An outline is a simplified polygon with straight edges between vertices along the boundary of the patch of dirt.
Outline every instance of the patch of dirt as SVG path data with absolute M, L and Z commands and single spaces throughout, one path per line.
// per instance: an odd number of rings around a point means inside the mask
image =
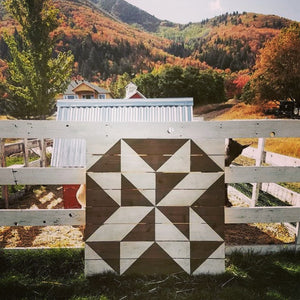
M 223 114 L 228 111 L 234 106 L 235 102 L 231 101 L 229 101 L 225 103 L 215 104 L 210 104 L 194 108 L 194 115 L 196 118 L 197 120 L 197 117 L 201 117 L 206 121 L 212 120 L 218 116 Z
M 84 244 L 83 239 L 84 226 L 24 226 L 4 227 L 3 225 L 0 229 L 0 248 L 32 247 L 83 247 Z M 63 208 L 62 191 L 62 186 L 44 186 L 42 187 L 33 187 L 23 198 L 16 201 L 10 205 L 9 209 L 59 209 Z
M 290 235 L 286 227 L 280 224 L 225 224 L 225 241 L 227 245 L 264 245 L 275 244 L 294 243 L 295 237 Z

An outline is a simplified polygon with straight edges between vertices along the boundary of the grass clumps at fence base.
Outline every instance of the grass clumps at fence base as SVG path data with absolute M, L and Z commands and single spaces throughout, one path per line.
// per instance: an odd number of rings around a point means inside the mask
M 233 254 L 226 259 L 226 273 L 222 275 L 212 276 L 207 275 L 191 276 L 181 273 L 168 275 L 146 276 L 141 275 L 119 276 L 110 273 L 89 278 L 84 277 L 84 253 L 82 249 L 53 249 L 49 250 L 0 250 L 0 299 L 124 299 L 240 299 L 298 299 L 300 294 L 300 253 L 284 253 L 261 256 L 250 254 Z

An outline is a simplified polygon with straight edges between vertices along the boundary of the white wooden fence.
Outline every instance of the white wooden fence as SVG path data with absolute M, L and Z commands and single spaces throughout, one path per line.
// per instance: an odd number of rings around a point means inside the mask
M 108 137 L 112 137 L 116 133 L 124 132 L 124 138 L 134 138 L 137 132 L 146 138 L 159 137 L 160 133 L 164 139 L 167 132 L 170 139 L 180 138 L 201 139 L 239 138 L 284 137 L 300 137 L 300 120 L 244 120 L 242 121 L 219 121 L 180 123 L 112 123 L 37 121 L 0 121 L 0 138 L 85 138 L 89 146 L 87 154 L 92 153 L 93 141 L 96 139 L 105 145 Z M 42 184 L 48 185 L 61 184 L 80 184 L 85 183 L 85 168 L 0 168 L 0 185 L 29 184 L 35 185 Z M 39 226 L 62 225 L 85 225 L 85 211 L 81 209 L 74 209 L 70 210 L 0 210 L 0 226 Z M 225 183 L 295 182 L 300 182 L 300 166 L 273 166 L 237 167 L 225 167 Z M 262 207 L 248 208 L 237 207 L 233 208 L 225 208 L 225 224 L 254 223 L 293 222 L 300 222 L 300 207 Z M 236 250 L 271 251 L 276 251 L 283 248 L 287 249 L 300 250 L 300 239 L 296 238 L 296 244 L 280 246 L 253 246 L 252 248 L 240 246 L 236 247 L 226 247 L 226 253 Z
M 243 150 L 242 155 L 255 160 L 257 165 L 261 166 L 260 165 L 264 163 L 273 166 L 293 166 L 295 167 L 300 166 L 300 158 L 291 157 L 271 152 L 264 151 L 264 141 L 262 137 L 259 141 L 259 148 L 249 147 Z M 254 206 L 258 199 L 258 191 L 259 189 L 270 194 L 271 195 L 294 206 L 300 206 L 300 194 L 292 191 L 282 186 L 275 183 L 262 183 L 257 187 L 254 183 L 253 188 L 253 195 L 252 199 L 247 199 L 246 202 L 249 202 L 250 205 Z M 300 155 L 300 148 L 299 153 Z

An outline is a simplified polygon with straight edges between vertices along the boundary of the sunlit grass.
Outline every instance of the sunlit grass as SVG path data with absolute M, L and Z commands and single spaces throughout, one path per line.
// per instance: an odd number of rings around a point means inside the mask
M 7 299 L 125 299 L 195 299 L 199 300 L 230 299 L 298 299 L 300 292 L 300 253 L 284 253 L 261 256 L 252 254 L 242 254 L 234 253 L 226 258 L 226 273 L 219 275 L 206 275 L 190 276 L 183 272 L 174 274 L 146 276 L 141 274 L 123 276 L 107 273 L 89 278 L 84 278 L 84 253 L 82 249 L 53 249 L 49 250 L 10 250 L 0 251 L 0 299 Z
M 263 112 L 263 107 L 259 105 L 250 105 L 243 103 L 239 103 L 231 108 L 231 109 L 227 111 L 223 114 L 216 117 L 214 120 L 230 120 L 249 119 L 266 119 L 266 115 Z

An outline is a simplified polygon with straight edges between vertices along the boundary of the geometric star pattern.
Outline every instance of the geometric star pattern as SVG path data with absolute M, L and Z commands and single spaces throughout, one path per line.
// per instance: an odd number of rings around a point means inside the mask
M 206 145 L 189 139 L 120 139 L 87 170 L 86 179 L 86 202 L 85 259 L 85 271 L 87 276 L 110 271 L 120 274 L 140 273 L 147 274 L 183 272 L 195 275 L 203 273 L 223 273 L 225 268 L 224 225 L 224 171 L 223 167 L 214 156 L 208 155 L 204 150 Z

